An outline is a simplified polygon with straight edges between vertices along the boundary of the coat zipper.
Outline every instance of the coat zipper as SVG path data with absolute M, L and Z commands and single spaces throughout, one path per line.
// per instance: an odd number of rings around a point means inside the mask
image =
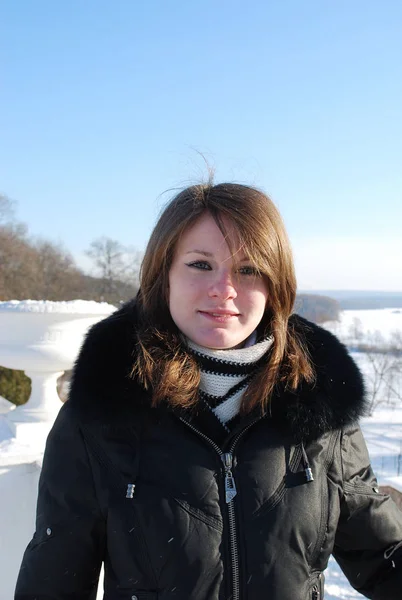
M 198 435 L 209 443 L 219 455 L 224 467 L 225 501 L 227 506 L 228 514 L 229 535 L 232 573 L 232 600 L 240 600 L 240 574 L 238 544 L 236 523 L 235 512 L 234 499 L 237 494 L 236 485 L 232 470 L 234 457 L 233 452 L 238 442 L 245 433 L 258 421 L 264 417 L 258 417 L 247 425 L 244 429 L 237 434 L 231 444 L 228 452 L 223 452 L 221 448 L 212 440 L 183 418 L 179 419 L 184 423 Z
M 317 586 L 314 586 L 312 590 L 312 600 L 320 600 L 320 592 Z
M 318 582 L 314 584 L 311 590 L 311 600 L 322 600 L 324 595 L 324 576 L 322 572 L 318 575 Z

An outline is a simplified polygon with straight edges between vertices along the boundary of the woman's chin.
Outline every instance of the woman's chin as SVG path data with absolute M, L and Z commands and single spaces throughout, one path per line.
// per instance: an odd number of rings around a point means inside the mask
M 242 346 L 247 336 L 231 335 L 226 332 L 219 332 L 215 331 L 213 335 L 209 334 L 205 335 L 195 335 L 190 338 L 193 342 L 200 346 L 208 348 L 214 350 L 227 350 L 237 348 Z

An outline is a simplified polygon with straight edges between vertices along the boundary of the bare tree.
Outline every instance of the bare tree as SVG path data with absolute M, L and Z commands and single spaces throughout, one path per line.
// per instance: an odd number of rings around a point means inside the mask
M 139 274 L 142 257 L 141 253 L 133 247 L 125 246 L 116 240 L 103 236 L 93 241 L 86 253 L 92 260 L 95 268 L 95 274 L 100 280 L 99 293 L 101 298 L 114 302 L 124 300 L 134 295 L 139 285 Z
M 6 195 L 0 194 L 0 226 L 6 223 L 10 223 L 13 220 L 15 211 L 15 202 L 10 199 Z
M 389 348 L 394 357 L 394 367 L 391 380 L 392 378 L 390 389 L 394 396 L 399 399 L 402 399 L 402 330 L 396 330 L 391 333 L 389 344 Z
M 368 364 L 367 376 L 369 397 L 369 410 L 371 414 L 378 405 L 384 402 L 390 402 L 392 399 L 397 400 L 402 400 L 402 393 L 400 380 L 402 376 L 402 332 L 396 331 L 391 336 L 389 340 L 385 340 L 383 336 L 378 332 L 370 337 L 368 343 L 365 343 L 363 347 Z
M 6 300 L 28 298 L 32 298 L 31 292 L 35 286 L 37 274 L 34 266 L 36 262 L 36 253 L 26 238 L 23 226 L 15 225 L 8 226 L 0 226 L 0 300 Z
M 5 195 L 0 195 L 0 300 L 5 300 L 16 299 L 29 296 L 25 295 L 35 280 L 31 267 L 32 260 L 34 254 L 27 238 L 27 230 L 25 224 L 15 221 L 14 217 L 15 211 L 15 202 L 11 200 Z
M 117 241 L 105 236 L 95 239 L 90 245 L 90 247 L 85 253 L 93 260 L 95 267 L 97 276 L 101 278 L 102 284 L 100 292 L 105 295 L 116 292 L 117 282 L 125 277 L 126 269 L 124 258 L 125 247 Z
M 37 283 L 38 289 L 37 294 L 43 299 L 57 300 L 62 299 L 66 300 L 75 299 L 75 295 L 74 291 L 79 285 L 80 274 L 71 255 L 60 244 L 56 244 L 47 240 L 38 240 L 35 245 L 35 249 L 37 253 L 37 261 L 36 265 L 37 273 Z
M 364 338 L 364 332 L 362 322 L 360 318 L 354 317 L 352 323 L 349 328 L 349 335 L 353 343 L 360 343 Z
M 128 246 L 130 247 L 125 247 L 125 250 L 123 258 L 125 265 L 125 274 L 124 272 L 123 280 L 126 284 L 136 286 L 134 287 L 139 287 L 139 277 L 141 265 L 143 254 L 134 247 Z

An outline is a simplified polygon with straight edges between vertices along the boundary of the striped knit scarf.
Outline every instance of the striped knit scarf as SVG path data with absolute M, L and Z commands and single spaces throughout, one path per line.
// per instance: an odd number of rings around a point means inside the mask
M 251 339 L 252 345 L 238 349 L 224 350 L 214 350 L 199 346 L 187 339 L 187 345 L 200 366 L 201 372 L 201 377 L 199 393 L 199 398 L 220 423 L 228 434 L 231 431 L 239 412 L 243 395 L 250 382 L 261 364 L 266 360 L 266 355 L 273 342 L 272 337 L 253 344 L 255 337 Z

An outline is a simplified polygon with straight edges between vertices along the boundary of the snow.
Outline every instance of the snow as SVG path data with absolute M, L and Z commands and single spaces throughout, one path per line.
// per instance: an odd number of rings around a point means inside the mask
M 15 404 L 14 404 L 10 402 L 6 399 L 1 396 L 0 397 L 0 419 L 2 414 L 6 414 L 10 411 L 15 409 L 16 408 Z
M 38 301 L 34 300 L 25 300 L 21 301 L 14 300 L 8 301 L 0 302 L 0 311 L 32 313 L 53 313 L 58 314 L 62 313 L 81 314 L 108 314 L 115 311 L 117 307 L 105 302 L 100 302 L 79 300 L 55 302 L 42 300 Z
M 325 323 L 324 326 L 340 338 L 345 343 L 350 346 L 355 346 L 364 339 L 374 337 L 379 334 L 387 340 L 395 330 L 402 332 L 402 309 L 388 308 L 384 309 L 366 310 L 348 310 L 342 311 L 340 321 L 333 321 Z
M 46 439 L 52 426 L 52 421 L 32 423 L 17 423 L 17 434 L 15 437 L 15 424 L 4 415 L 0 415 L 0 468 L 9 466 L 35 462 L 42 464 Z
M 400 400 L 391 398 L 379 404 L 374 411 L 372 416 L 362 419 L 361 426 L 368 448 L 372 465 L 380 485 L 389 485 L 402 492 L 402 404 Z M 376 310 L 351 310 L 343 311 L 339 322 L 332 322 L 323 324 L 349 346 L 355 347 L 365 339 L 381 336 L 386 340 L 396 331 L 402 332 L 402 309 L 378 309 Z M 364 597 L 353 589 L 349 584 L 335 560 L 331 557 L 328 568 L 325 573 L 325 600 L 350 600 Z M 368 381 L 370 377 L 370 364 L 365 354 L 360 352 L 350 352 Z M 402 376 L 399 374 L 399 383 L 394 385 L 402 390 Z
M 374 470 L 381 485 L 391 485 L 402 492 L 402 405 L 397 408 L 378 408 L 371 417 L 366 418 L 362 420 L 362 428 L 369 450 L 371 462 Z

